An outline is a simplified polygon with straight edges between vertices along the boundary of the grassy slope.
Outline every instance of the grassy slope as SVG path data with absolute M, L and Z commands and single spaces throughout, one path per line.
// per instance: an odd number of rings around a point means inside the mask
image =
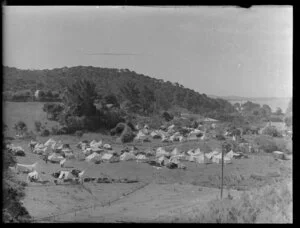
M 20 120 L 24 121 L 26 124 L 29 130 L 34 130 L 34 122 L 37 121 L 41 121 L 42 123 L 43 124 L 47 122 L 48 129 L 51 129 L 52 126 L 57 125 L 57 123 L 53 121 L 50 121 L 46 119 L 46 114 L 47 113 L 43 112 L 42 108 L 44 104 L 43 102 L 5 102 L 3 106 L 3 120 L 6 125 L 7 123 L 8 129 L 8 136 L 13 136 L 15 135 L 15 131 L 13 129 L 14 124 L 15 124 Z

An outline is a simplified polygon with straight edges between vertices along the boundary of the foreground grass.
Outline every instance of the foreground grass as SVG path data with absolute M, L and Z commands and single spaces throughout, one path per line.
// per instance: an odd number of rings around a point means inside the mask
M 211 223 L 292 223 L 293 219 L 292 216 L 292 186 L 291 182 L 286 181 L 283 183 L 277 183 L 243 193 L 240 198 L 234 199 L 230 196 L 221 200 L 219 199 L 210 202 L 206 211 L 202 212 L 196 209 L 189 215 L 181 216 L 174 219 L 173 222 Z

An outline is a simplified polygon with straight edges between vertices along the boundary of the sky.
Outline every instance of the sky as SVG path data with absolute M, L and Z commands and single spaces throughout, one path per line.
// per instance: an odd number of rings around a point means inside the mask
M 3 11 L 3 42 L 4 51 L 3 65 L 23 69 L 48 69 L 77 66 L 89 66 L 111 68 L 128 69 L 152 77 L 178 83 L 193 90 L 209 95 L 226 96 L 259 97 L 292 97 L 293 6 L 255 6 L 248 9 L 227 6 L 161 7 L 103 6 L 4 6 Z

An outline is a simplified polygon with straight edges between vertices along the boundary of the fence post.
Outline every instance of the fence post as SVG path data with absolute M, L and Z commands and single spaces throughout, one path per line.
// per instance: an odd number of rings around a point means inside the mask
M 224 151 L 225 149 L 223 145 L 222 150 L 222 164 L 221 179 L 221 198 L 222 200 L 223 190 L 223 179 L 224 165 Z

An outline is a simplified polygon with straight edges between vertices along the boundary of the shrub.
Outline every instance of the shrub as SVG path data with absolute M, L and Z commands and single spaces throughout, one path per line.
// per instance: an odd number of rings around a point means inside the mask
M 59 135 L 58 131 L 59 133 L 59 127 L 57 126 L 53 126 L 51 129 L 51 135 Z
M 41 127 L 42 125 L 40 121 L 35 121 L 35 123 L 34 121 L 35 129 L 38 133 L 39 132 L 41 131 Z
M 223 148 L 224 148 L 226 153 L 232 150 L 235 152 L 236 151 L 239 149 L 238 144 L 237 142 L 230 140 L 228 140 L 223 143 Z
M 282 137 L 282 134 L 279 132 L 275 126 L 269 126 L 265 128 L 262 132 L 264 135 L 268 135 L 274 137 Z
M 121 122 L 122 123 L 118 123 L 114 128 L 110 130 L 110 132 L 112 136 L 116 135 L 121 134 L 125 127 L 125 123 Z
M 174 117 L 174 116 L 167 112 L 163 112 L 162 117 L 163 117 L 166 122 L 167 120 L 167 122 L 172 120 Z
M 23 135 L 27 130 L 27 124 L 26 126 L 25 122 L 21 121 L 18 121 L 14 126 L 15 131 L 16 129 L 17 134 L 19 134 Z
M 291 154 L 293 150 L 293 144 L 291 139 L 290 141 L 286 142 L 285 148 L 287 153 Z
M 67 134 L 68 132 L 68 131 L 67 127 L 59 127 L 58 126 L 57 135 Z
M 104 112 L 103 113 L 101 117 L 101 123 L 102 121 L 101 127 L 105 128 L 106 129 L 110 129 L 114 127 L 120 122 L 125 122 L 125 119 L 126 115 L 124 111 L 118 108 L 111 108 L 111 109 Z
M 71 134 L 78 130 L 83 130 L 85 126 L 85 124 L 87 124 L 86 127 L 90 127 L 93 123 L 90 123 L 93 121 L 87 121 L 85 117 L 69 116 L 67 117 L 66 118 L 66 124 L 65 126 L 67 130 L 67 133 Z
M 64 108 L 63 107 L 61 104 L 51 103 L 45 103 L 43 107 L 43 111 L 47 113 L 47 119 L 51 120 L 58 121 L 59 117 L 59 116 L 63 111 Z
M 11 172 L 8 168 L 10 166 L 15 166 L 16 162 L 15 156 L 11 153 L 9 153 L 6 146 L 6 142 L 4 142 L 3 147 L 4 148 L 3 155 L 3 169 L 2 194 L 3 198 L 2 203 L 3 210 L 2 208 L 3 222 L 30 222 L 30 217 L 27 211 L 23 206 L 20 201 L 24 196 L 24 189 L 25 183 L 19 181 L 15 178 L 15 174 Z
M 254 141 L 258 146 L 258 148 L 268 153 L 270 153 L 277 150 L 280 150 L 277 145 L 275 140 L 271 137 L 266 135 L 260 135 L 254 139 Z
M 36 136 L 33 131 L 29 131 L 31 132 L 25 132 L 25 133 L 22 138 L 25 139 L 36 140 Z
M 75 127 L 76 125 L 73 126 L 76 128 L 73 128 L 72 133 L 76 131 L 77 130 L 83 130 L 94 131 L 102 127 L 103 127 L 104 123 L 104 119 L 103 119 L 99 116 L 89 116 L 87 117 L 74 117 L 74 120 L 76 120 L 77 127 Z
M 41 136 L 46 137 L 50 135 L 50 131 L 47 129 L 42 129 L 40 133 Z
M 4 170 L 8 169 L 9 166 L 14 166 L 16 163 L 17 162 L 15 156 L 11 153 L 8 152 L 7 146 L 8 142 L 4 141 L 3 142 L 3 146 L 4 150 L 3 157 L 3 168 Z
M 217 140 L 225 140 L 226 138 L 221 134 L 217 134 L 216 137 Z
M 293 122 L 293 119 L 291 115 L 290 116 L 286 116 L 284 119 L 284 121 L 287 127 L 288 127 L 292 126 Z
M 179 128 L 179 130 L 177 131 L 181 132 L 179 133 L 185 137 L 189 134 L 189 130 L 184 128 Z
M 82 132 L 84 131 L 76 131 L 75 134 L 75 136 L 82 137 L 84 133 Z
M 162 124 L 163 126 L 163 122 L 162 118 L 156 115 L 157 116 L 152 116 L 149 121 L 149 123 L 148 123 L 150 128 L 153 129 L 158 129 Z
M 125 125 L 125 126 L 118 140 L 119 141 L 121 141 L 123 143 L 131 142 L 134 138 L 135 136 L 131 128 L 126 124 Z

